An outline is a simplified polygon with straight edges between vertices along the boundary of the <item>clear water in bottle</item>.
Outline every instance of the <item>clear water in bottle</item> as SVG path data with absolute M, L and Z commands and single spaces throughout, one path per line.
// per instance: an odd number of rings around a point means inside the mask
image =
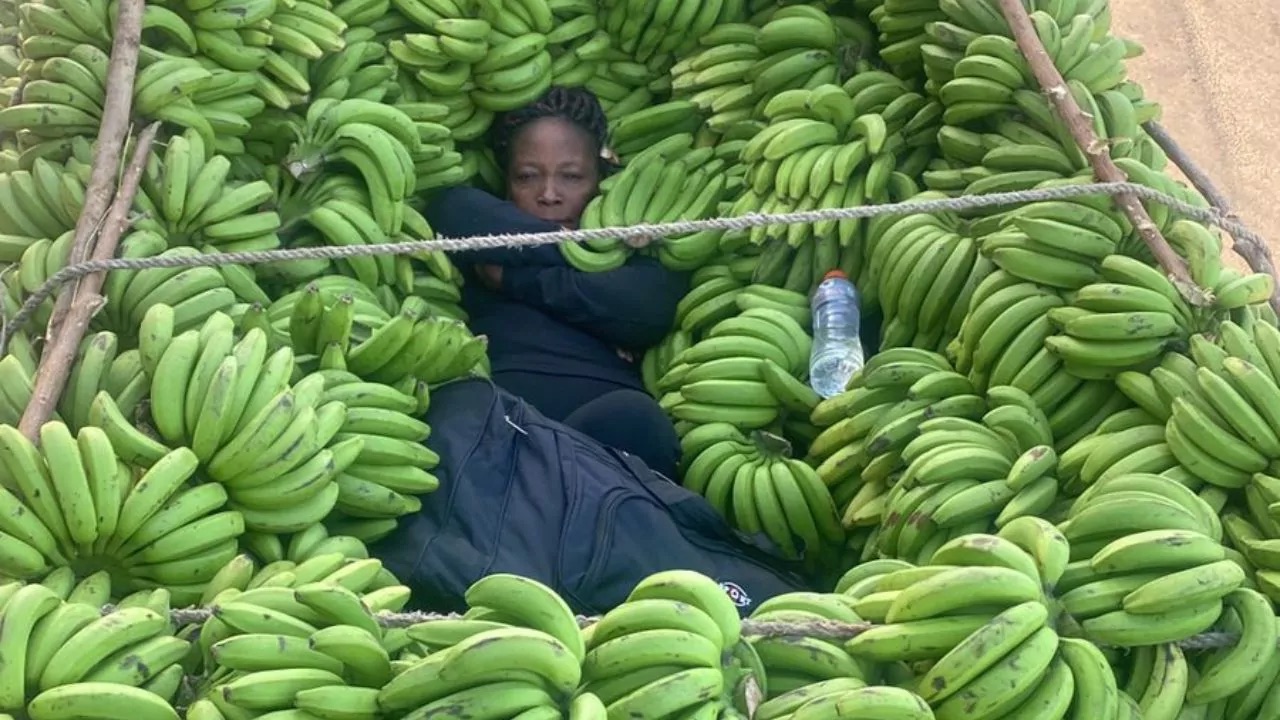
M 809 382 L 814 391 L 823 398 L 828 398 L 843 392 L 850 378 L 864 363 L 864 352 L 860 337 L 860 316 L 857 290 L 843 271 L 835 270 L 827 273 L 812 297 L 811 306 L 813 321 L 813 343 L 810 361 Z

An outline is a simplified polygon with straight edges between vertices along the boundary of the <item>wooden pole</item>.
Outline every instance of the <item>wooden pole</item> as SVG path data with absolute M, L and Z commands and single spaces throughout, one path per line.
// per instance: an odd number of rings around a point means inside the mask
M 1041 89 L 1064 121 L 1076 143 L 1088 159 L 1096 178 L 1102 182 L 1128 182 L 1128 177 L 1112 161 L 1107 143 L 1093 132 L 1091 121 L 1072 96 L 1066 82 L 1041 42 L 1021 0 L 999 0 L 1001 11 L 1009 25 L 1014 39 L 1025 57 Z M 1129 219 L 1158 263 L 1188 302 L 1195 306 L 1207 306 L 1211 298 L 1192 281 L 1185 263 L 1164 238 L 1137 196 L 1127 193 L 1113 195 L 1113 200 Z
M 31 402 L 25 410 L 19 424 L 19 431 L 38 444 L 39 429 L 51 417 L 68 379 L 80 344 L 93 317 L 105 301 L 99 293 L 105 280 L 105 273 L 99 272 L 80 277 L 74 284 L 75 299 L 57 335 L 51 337 L 42 355 Z M 130 224 L 130 213 L 154 140 L 159 129 L 159 123 L 152 123 L 139 134 L 133 154 L 94 248 L 93 261 L 114 258 L 121 236 Z

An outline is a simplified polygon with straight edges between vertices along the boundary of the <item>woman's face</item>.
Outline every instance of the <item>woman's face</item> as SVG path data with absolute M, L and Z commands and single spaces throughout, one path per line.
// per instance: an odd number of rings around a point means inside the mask
M 576 228 L 585 206 L 597 194 L 599 181 L 597 158 L 593 140 L 586 132 L 569 122 L 559 118 L 543 118 L 526 125 L 514 138 L 507 179 L 509 199 L 519 208 L 539 218 L 570 228 Z

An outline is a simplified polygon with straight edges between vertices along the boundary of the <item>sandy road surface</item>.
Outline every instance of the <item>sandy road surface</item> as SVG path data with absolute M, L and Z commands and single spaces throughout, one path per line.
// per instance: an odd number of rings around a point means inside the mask
M 1131 73 L 1164 108 L 1163 124 L 1233 203 L 1238 214 L 1255 231 L 1269 239 L 1274 259 L 1280 260 L 1280 128 L 1280 0 L 1113 0 L 1116 32 L 1140 41 L 1146 48 L 1146 55 L 1131 62 Z

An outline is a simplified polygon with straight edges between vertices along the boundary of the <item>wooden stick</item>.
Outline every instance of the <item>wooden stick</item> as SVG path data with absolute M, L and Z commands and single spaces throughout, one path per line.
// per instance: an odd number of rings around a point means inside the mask
M 1112 161 L 1107 143 L 1093 132 L 1092 123 L 1071 94 L 1066 82 L 1041 42 L 1021 0 L 999 0 L 1001 11 L 1009 25 L 1015 40 L 1041 88 L 1067 126 L 1074 140 L 1089 160 L 1096 178 L 1102 182 L 1128 182 L 1128 177 Z M 1209 305 L 1209 298 L 1191 279 L 1186 265 L 1165 240 L 1138 197 L 1128 193 L 1112 195 L 1114 201 L 1130 220 L 1154 257 L 1187 301 L 1196 306 Z
M 108 68 L 106 96 L 91 173 L 81 214 L 77 220 L 73 242 L 68 258 L 68 265 L 79 264 L 90 256 L 95 239 L 116 189 L 116 181 L 124 153 L 124 145 L 129 131 L 133 84 L 138 64 L 142 18 L 145 7 L 145 0 L 121 0 L 114 32 L 112 50 Z M 72 303 L 77 283 L 69 283 L 59 291 L 46 332 L 46 340 L 51 340 L 57 333 Z
M 89 257 L 109 204 L 116 193 L 116 181 L 129 129 L 134 81 L 138 64 L 144 0 L 120 0 L 107 76 L 106 94 L 93 165 L 82 211 L 77 223 L 68 262 L 75 265 Z M 46 344 L 35 379 L 32 400 L 24 412 L 19 428 L 33 442 L 39 443 L 38 429 L 51 416 L 67 380 L 78 346 L 90 319 L 102 302 L 96 295 L 103 281 L 100 275 L 82 278 L 64 287 L 58 295 L 45 335 Z M 114 255 L 115 245 L 113 241 L 108 258 Z
M 1162 125 L 1155 121 L 1149 121 L 1142 126 L 1148 134 L 1182 172 L 1201 195 L 1227 220 L 1242 222 L 1232 208 L 1229 200 L 1217 187 L 1204 171 L 1174 139 Z M 1280 280 L 1268 246 L 1264 239 L 1252 233 L 1246 234 L 1233 234 L 1233 249 L 1254 272 L 1266 273 L 1277 279 L 1276 290 L 1270 301 L 1271 306 L 1280 314 Z
M 31 440 L 38 443 L 39 429 L 51 416 L 70 374 L 77 350 L 93 317 L 105 302 L 99 293 L 105 280 L 105 273 L 99 272 L 81 277 L 75 284 L 75 299 L 58 334 L 51 338 L 42 355 L 31 402 L 25 410 L 18 429 Z M 160 126 L 157 121 L 145 128 L 138 136 L 134 151 L 109 210 L 92 257 L 94 261 L 114 258 L 121 236 L 130 224 L 130 213 L 154 141 Z

